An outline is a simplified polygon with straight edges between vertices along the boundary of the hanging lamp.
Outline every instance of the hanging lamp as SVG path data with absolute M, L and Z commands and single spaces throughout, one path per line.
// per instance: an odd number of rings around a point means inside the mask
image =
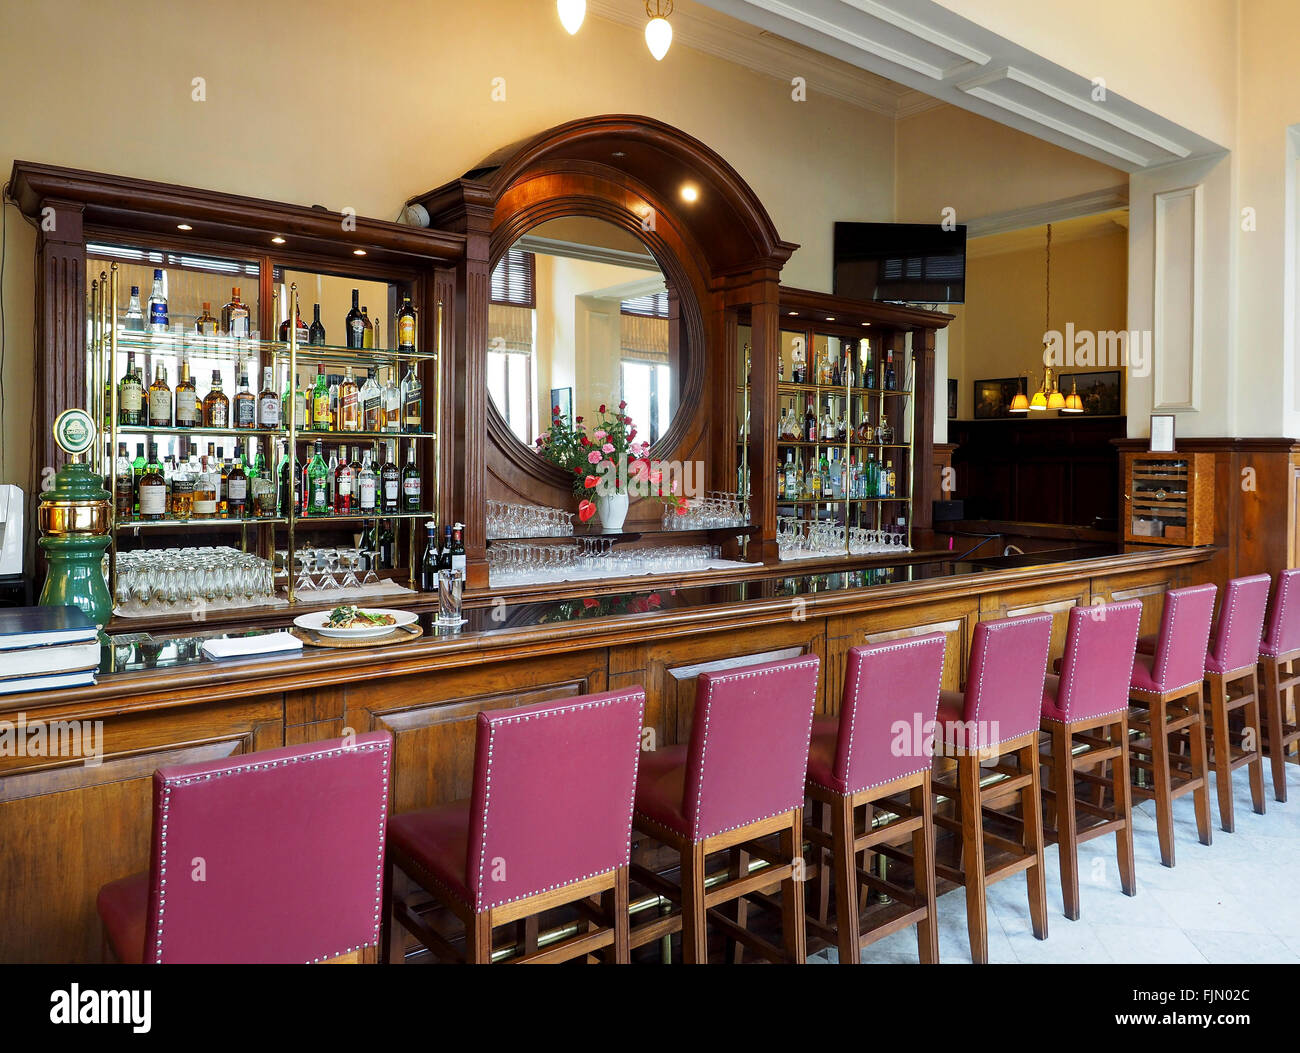
M 673 0 L 646 0 L 646 14 L 650 20 L 645 29 L 645 37 L 648 48 L 656 61 L 661 61 L 667 53 L 672 41 L 673 31 L 668 19 L 673 10 Z

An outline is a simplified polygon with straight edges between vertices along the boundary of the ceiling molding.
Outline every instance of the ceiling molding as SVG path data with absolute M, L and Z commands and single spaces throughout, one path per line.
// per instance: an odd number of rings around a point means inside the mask
M 1113 187 L 1052 201 L 1040 203 L 966 221 L 968 239 L 980 238 L 1106 212 L 1129 207 L 1129 189 L 1127 185 L 1118 185 Z
M 1063 221 L 1051 220 L 1054 247 L 1109 236 L 1124 237 L 1124 247 L 1120 251 L 1127 255 L 1127 212 L 1111 212 Z M 1043 252 L 1045 247 L 1045 223 L 1004 233 L 967 240 L 967 259 L 985 258 L 1023 252 Z

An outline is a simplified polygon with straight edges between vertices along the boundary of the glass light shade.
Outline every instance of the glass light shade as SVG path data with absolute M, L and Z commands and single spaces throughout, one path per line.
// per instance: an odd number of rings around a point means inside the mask
M 1071 413 L 1083 413 L 1083 407 L 1081 399 L 1078 395 L 1076 389 L 1066 398 L 1064 407 L 1062 408 L 1062 412 Z
M 1050 394 L 1047 401 L 1047 409 L 1060 410 L 1064 408 L 1066 404 L 1065 398 L 1059 390 L 1053 390 Z
M 586 0 L 557 0 L 557 11 L 563 26 L 570 35 L 576 34 L 584 21 L 586 5 Z
M 666 18 L 660 17 L 655 17 L 648 22 L 645 31 L 645 35 L 647 46 L 653 56 L 657 61 L 662 60 L 667 53 L 672 41 L 672 27 Z
M 1047 396 L 1042 390 L 1038 390 L 1034 395 L 1029 409 L 1036 411 L 1046 411 L 1048 403 Z
M 1029 398 L 1022 392 L 1017 392 L 1010 406 L 1009 412 L 1014 413 L 1026 413 L 1029 409 Z

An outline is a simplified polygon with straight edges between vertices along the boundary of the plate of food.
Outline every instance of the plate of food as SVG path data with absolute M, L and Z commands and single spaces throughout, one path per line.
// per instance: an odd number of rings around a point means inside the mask
M 294 619 L 294 625 L 325 637 L 343 639 L 366 639 L 382 637 L 417 621 L 416 613 L 392 609 L 366 608 L 343 604 L 327 612 L 317 612 L 301 615 Z

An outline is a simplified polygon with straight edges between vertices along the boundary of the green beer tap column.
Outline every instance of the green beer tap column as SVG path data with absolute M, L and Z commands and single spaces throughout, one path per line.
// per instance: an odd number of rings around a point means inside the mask
M 40 539 L 38 543 L 48 559 L 48 573 L 39 601 L 43 605 L 69 605 L 79 607 L 102 629 L 112 617 L 112 600 L 103 571 L 103 556 L 110 543 L 112 496 L 104 490 L 102 477 L 80 458 L 95 443 L 96 429 L 89 413 L 75 408 L 60 415 L 54 426 L 55 441 L 71 458 L 57 473 L 53 488 L 43 494 L 39 510 Z

